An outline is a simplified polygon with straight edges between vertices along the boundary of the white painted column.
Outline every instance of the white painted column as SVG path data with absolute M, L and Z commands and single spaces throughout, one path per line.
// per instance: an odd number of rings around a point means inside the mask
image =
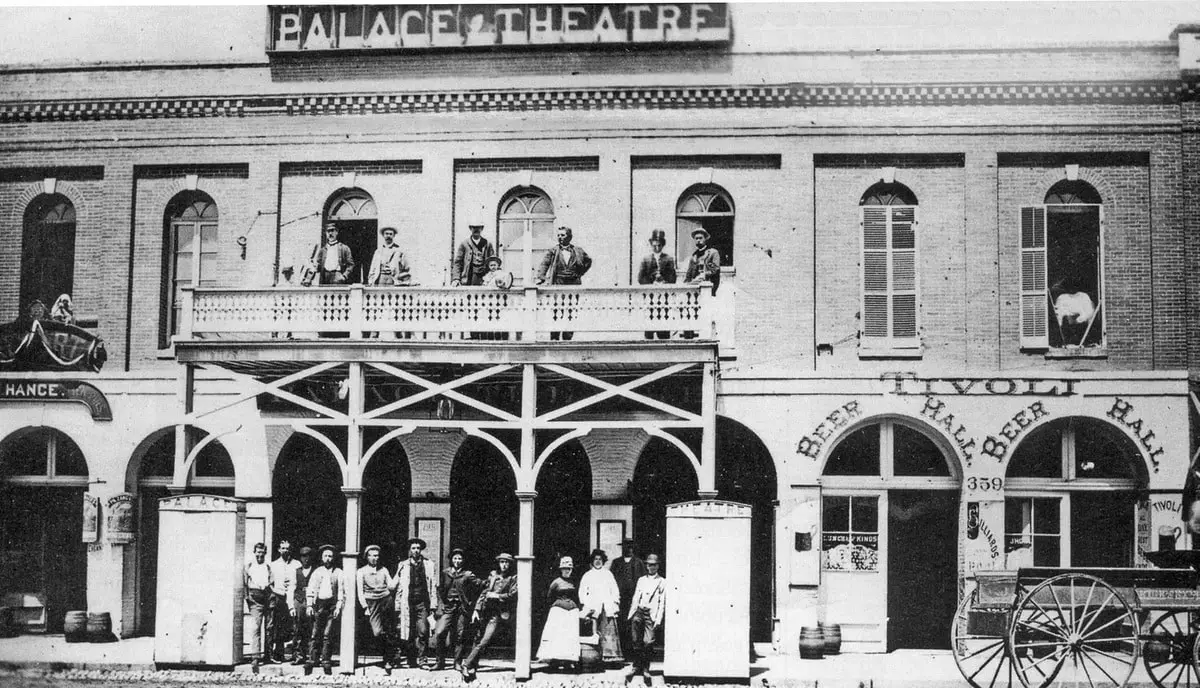
M 698 498 L 703 499 L 713 499 L 717 497 L 715 482 L 715 468 L 716 388 L 715 380 L 716 372 L 716 363 L 704 363 L 702 381 L 702 435 L 700 453 L 700 468 Z
M 354 579 L 357 570 L 360 545 L 360 502 L 362 493 L 360 467 L 362 460 L 362 428 L 358 423 L 364 413 L 365 395 L 362 363 L 349 363 L 348 413 L 349 419 L 346 453 L 347 475 L 342 491 L 346 499 L 346 520 L 345 543 L 342 555 L 342 566 L 345 585 L 345 600 L 340 621 L 341 631 L 339 654 L 339 673 L 354 673 L 357 656 L 356 638 L 357 602 L 355 595 Z
M 518 552 L 516 558 L 518 595 L 515 640 L 515 678 L 521 682 L 531 678 L 532 603 L 533 531 L 533 514 L 536 492 L 532 489 L 535 483 L 533 472 L 536 459 L 534 424 L 536 417 L 537 377 L 534 365 L 524 364 L 522 374 L 522 406 L 520 452 L 520 471 L 517 495 L 519 504 Z

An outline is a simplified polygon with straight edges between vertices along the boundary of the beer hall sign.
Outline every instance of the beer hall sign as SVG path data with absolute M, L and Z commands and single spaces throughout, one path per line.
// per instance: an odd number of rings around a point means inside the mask
M 268 51 L 277 52 L 420 49 L 495 46 L 535 46 L 577 44 L 728 43 L 731 39 L 731 24 L 727 6 L 722 3 L 649 3 L 643 4 L 349 5 L 321 6 L 269 6 Z

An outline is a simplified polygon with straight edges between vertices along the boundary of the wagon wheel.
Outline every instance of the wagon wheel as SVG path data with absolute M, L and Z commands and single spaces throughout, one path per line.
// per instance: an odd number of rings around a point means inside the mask
M 1043 581 L 1022 598 L 1015 611 L 1009 631 L 1009 646 L 1015 673 L 1023 686 L 1047 687 L 1059 680 L 1060 685 L 1096 688 L 1119 688 L 1125 685 L 1135 669 L 1139 651 L 1137 618 L 1128 604 L 1115 590 L 1101 579 L 1086 574 L 1065 573 Z
M 974 688 L 1008 688 L 1014 684 L 1012 667 L 1006 645 L 1009 614 L 1009 609 L 975 609 L 978 601 L 979 591 L 977 585 L 963 599 L 956 611 L 951 631 L 951 645 L 955 662 L 964 679 Z
M 1142 636 L 1143 642 L 1141 652 L 1144 666 L 1150 677 L 1159 688 L 1200 688 L 1200 676 L 1194 662 L 1198 618 L 1195 612 L 1183 611 L 1163 612 Z

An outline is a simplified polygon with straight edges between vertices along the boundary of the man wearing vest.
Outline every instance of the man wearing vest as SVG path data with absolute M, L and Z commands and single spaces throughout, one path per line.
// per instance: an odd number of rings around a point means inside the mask
M 496 251 L 488 240 L 481 235 L 484 227 L 483 222 L 473 221 L 469 224 L 470 236 L 462 241 L 457 248 L 451 265 L 451 286 L 477 286 L 482 284 L 482 279 L 487 270 L 487 260 L 496 255 Z
M 252 662 L 256 672 L 261 662 L 270 662 L 269 652 L 272 633 L 270 610 L 272 582 L 271 567 L 265 560 L 266 548 L 265 543 L 256 543 L 253 549 L 253 559 L 246 564 L 243 571 L 245 600 L 251 619 L 251 632 L 250 651 L 254 658 Z
M 592 259 L 582 248 L 573 244 L 573 230 L 569 227 L 561 226 L 556 229 L 556 246 L 546 253 L 539 268 L 537 284 L 566 285 L 580 285 L 582 277 L 591 269 Z M 573 332 L 568 331 L 558 332 L 551 332 L 551 340 L 572 340 Z M 563 310 L 563 317 L 568 320 L 574 317 L 572 310 Z
M 295 569 L 295 582 L 293 586 L 293 594 L 289 604 L 294 623 L 293 646 L 293 665 L 301 665 L 307 660 L 312 624 L 312 620 L 308 613 L 307 594 L 307 587 L 312 574 L 315 570 L 313 564 L 312 547 L 300 547 L 299 554 L 300 566 Z
M 656 634 L 662 623 L 665 610 L 664 588 L 666 582 L 658 575 L 659 565 L 659 558 L 657 554 L 651 554 L 646 557 L 645 563 L 648 573 L 639 580 L 630 606 L 629 617 L 631 624 L 632 646 L 631 654 L 632 668 L 625 678 L 626 683 L 630 682 L 634 676 L 641 674 L 646 687 L 651 685 L 649 670 L 651 652 L 656 639 Z
M 489 645 L 501 624 L 510 625 L 514 616 L 518 590 L 517 579 L 513 568 L 514 558 L 509 553 L 502 553 L 496 557 L 497 570 L 491 571 L 482 591 L 475 604 L 472 620 L 477 627 L 482 621 L 484 629 L 480 638 L 474 647 L 460 670 L 463 680 L 468 683 L 475 680 L 479 657 Z
M 272 583 L 269 608 L 271 633 L 267 642 L 270 655 L 273 662 L 281 664 L 284 660 L 284 653 L 286 641 L 291 634 L 295 616 L 294 604 L 292 602 L 296 580 L 295 572 L 301 565 L 291 554 L 291 546 L 288 540 L 282 540 L 278 546 L 279 557 L 270 563 Z
M 307 601 L 312 624 L 310 651 L 305 663 L 304 675 L 310 675 L 319 654 L 325 675 L 330 675 L 332 671 L 332 631 L 336 620 L 340 617 L 345 602 L 345 583 L 342 570 L 333 566 L 337 550 L 333 545 L 325 545 L 320 548 L 321 556 L 321 567 L 315 570 L 309 580 L 307 591 Z
M 461 548 L 454 548 L 451 553 L 451 565 L 442 571 L 438 589 L 438 593 L 441 603 L 437 612 L 437 624 L 433 636 L 435 659 L 434 671 L 444 669 L 444 650 L 449 638 L 453 635 L 454 643 L 454 669 L 461 672 L 464 646 L 469 645 L 468 632 L 470 618 L 476 594 L 481 583 L 474 573 L 463 568 L 464 552 Z
M 636 587 L 639 581 L 647 572 L 645 564 L 635 553 L 635 541 L 630 538 L 626 538 L 621 542 L 622 556 L 614 559 L 610 565 L 610 571 L 617 583 L 620 599 L 620 612 L 618 618 L 618 628 L 620 636 L 621 647 L 626 650 L 633 647 L 630 634 L 630 608 Z
M 426 542 L 418 537 L 408 540 L 409 558 L 399 563 L 393 586 L 396 591 L 395 603 L 400 641 L 405 643 L 407 663 L 410 668 L 418 668 L 426 658 L 428 646 L 429 624 L 428 618 L 431 610 L 438 606 L 437 586 L 438 578 L 435 564 L 423 557 Z
M 356 576 L 356 589 L 358 602 L 368 620 L 372 635 L 381 646 L 380 651 L 385 672 L 391 674 L 394 651 L 393 634 L 395 625 L 393 617 L 392 592 L 392 579 L 388 570 L 380 565 L 380 546 L 370 545 L 365 549 L 367 564 L 358 569 Z

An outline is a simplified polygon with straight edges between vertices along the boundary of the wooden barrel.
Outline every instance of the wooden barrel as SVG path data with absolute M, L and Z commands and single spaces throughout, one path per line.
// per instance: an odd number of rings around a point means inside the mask
M 822 626 L 824 646 L 823 650 L 825 655 L 835 655 L 839 654 L 842 640 L 840 624 L 827 624 Z
M 88 642 L 98 643 L 109 642 L 115 639 L 112 632 L 111 615 L 107 612 L 102 612 L 98 613 L 89 613 L 87 616 L 86 629 Z
M 824 651 L 824 641 L 822 630 L 818 627 L 802 627 L 799 640 L 799 651 L 801 658 L 808 659 L 819 659 L 823 657 Z
M 66 642 L 73 643 L 87 641 L 87 633 L 88 615 L 86 611 L 69 611 L 65 613 L 63 629 Z

